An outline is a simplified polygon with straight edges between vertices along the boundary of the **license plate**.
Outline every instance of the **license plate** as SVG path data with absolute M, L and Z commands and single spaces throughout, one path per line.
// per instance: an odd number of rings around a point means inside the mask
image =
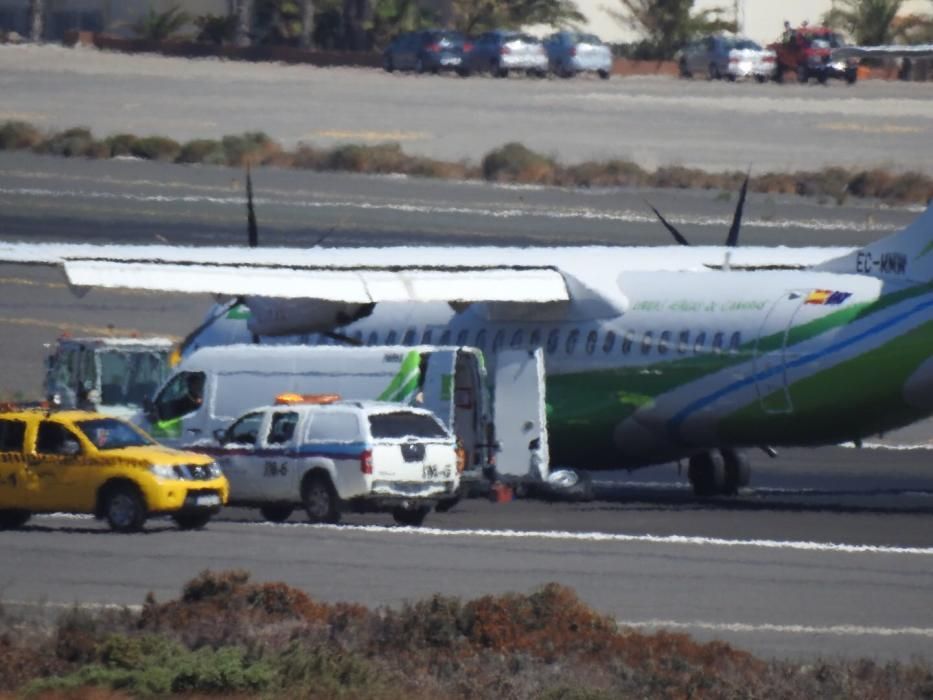
M 215 494 L 210 494 L 208 495 L 200 495 L 196 497 L 195 501 L 196 505 L 201 506 L 215 506 L 220 505 L 221 501 L 219 496 Z
M 460 63 L 460 58 L 456 57 L 441 57 L 441 65 L 456 65 Z

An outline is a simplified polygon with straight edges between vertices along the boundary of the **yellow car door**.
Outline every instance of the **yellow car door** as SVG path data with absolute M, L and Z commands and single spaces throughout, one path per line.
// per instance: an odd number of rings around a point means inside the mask
M 97 484 L 94 465 L 77 434 L 62 423 L 52 420 L 42 420 L 38 426 L 34 450 L 29 459 L 29 466 L 37 478 L 34 510 L 77 512 L 94 512 Z
M 0 422 L 0 509 L 28 509 L 28 488 L 29 480 L 26 470 L 25 453 L 24 449 L 27 425 L 25 420 L 13 418 L 2 418 Z

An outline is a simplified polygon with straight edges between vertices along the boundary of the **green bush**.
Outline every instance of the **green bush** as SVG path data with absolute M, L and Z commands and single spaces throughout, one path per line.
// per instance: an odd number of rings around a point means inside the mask
M 133 156 L 144 159 L 162 161 L 174 161 L 178 156 L 181 150 L 181 146 L 175 141 L 169 138 L 158 136 L 150 136 L 136 140 L 131 146 L 130 152 Z
M 109 157 L 110 149 L 108 145 L 96 141 L 89 129 L 80 127 L 66 130 L 54 134 L 39 144 L 35 148 L 38 152 L 65 157 Z
M 281 150 L 280 146 L 276 143 L 264 132 L 246 132 L 239 135 L 224 136 L 221 142 L 225 153 L 227 165 L 238 167 L 243 167 L 248 164 L 256 165 L 264 162 L 267 158 Z
M 482 170 L 484 178 L 491 181 L 535 183 L 546 184 L 554 179 L 556 167 L 552 160 L 529 149 L 521 143 L 511 142 L 487 154 L 482 160 Z
M 130 134 L 117 134 L 108 137 L 104 142 L 109 146 L 111 157 L 115 157 L 132 155 L 133 148 L 139 138 L 134 135 Z
M 180 163 L 199 163 L 213 165 L 221 165 L 226 163 L 226 153 L 220 141 L 209 139 L 200 139 L 190 141 L 183 145 L 179 154 L 176 160 Z
M 329 170 L 365 173 L 404 173 L 411 160 L 402 151 L 398 142 L 372 145 L 361 145 L 351 144 L 338 146 L 331 152 L 325 162 L 325 169 Z
M 43 139 L 42 133 L 35 127 L 25 122 L 19 121 L 8 121 L 0 125 L 0 150 L 16 150 L 31 149 L 38 145 Z

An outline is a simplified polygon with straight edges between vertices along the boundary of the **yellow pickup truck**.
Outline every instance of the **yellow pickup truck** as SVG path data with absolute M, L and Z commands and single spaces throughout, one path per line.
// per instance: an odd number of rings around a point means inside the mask
M 207 456 L 163 447 L 134 425 L 120 419 L 88 411 L 0 408 L 0 530 L 21 527 L 33 513 L 50 512 L 88 513 L 107 520 L 112 529 L 119 532 L 140 531 L 149 515 L 169 514 L 182 529 L 200 529 L 228 500 L 228 483 L 219 467 Z

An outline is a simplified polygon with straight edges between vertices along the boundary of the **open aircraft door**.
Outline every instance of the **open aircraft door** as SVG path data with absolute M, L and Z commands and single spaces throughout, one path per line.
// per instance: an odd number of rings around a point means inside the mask
M 494 412 L 496 436 L 499 447 L 496 457 L 496 471 L 503 476 L 546 480 L 549 473 L 549 460 L 545 397 L 545 374 L 542 348 L 533 350 L 503 351 L 498 354 L 495 375 L 495 389 Z

